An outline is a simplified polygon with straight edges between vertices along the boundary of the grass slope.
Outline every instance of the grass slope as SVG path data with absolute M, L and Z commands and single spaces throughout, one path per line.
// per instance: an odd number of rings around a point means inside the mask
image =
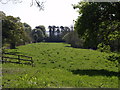
M 32 56 L 35 64 L 35 68 L 29 65 L 24 65 L 5 63 L 1 66 L 3 66 L 3 79 L 2 84 L 3 88 L 35 88 L 54 87 L 88 87 L 97 88 L 101 87 L 118 88 L 118 63 L 107 60 L 106 57 L 110 55 L 110 54 L 100 52 L 93 50 L 85 49 L 71 48 L 69 44 L 57 43 L 32 43 L 34 44 L 30 44 L 22 46 L 17 47 L 17 49 L 8 49 L 7 52 L 15 52 L 30 56 Z

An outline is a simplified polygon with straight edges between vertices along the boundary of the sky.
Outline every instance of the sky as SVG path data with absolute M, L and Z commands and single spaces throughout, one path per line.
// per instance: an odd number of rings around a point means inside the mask
M 25 22 L 29 24 L 34 30 L 35 26 L 42 25 L 43 25 L 47 28 L 49 25 L 53 26 L 51 25 L 60 26 L 70 26 L 74 24 L 73 20 L 76 20 L 78 16 L 79 15 L 77 11 L 73 9 L 72 4 L 76 4 L 81 0 L 44 0 L 44 11 L 40 11 L 38 7 L 34 6 L 34 4 L 31 8 L 30 5 L 32 0 L 22 0 L 22 2 L 20 3 L 16 3 L 15 5 L 15 3 L 11 1 L 6 4 L 1 4 L 0 2 L 0 11 L 3 11 L 7 16 L 10 15 L 11 15 L 15 17 L 20 17 L 21 21 L 22 22 L 24 23 Z M 7 0 L 1 0 L 4 2 Z M 39 0 L 39 1 L 43 1 L 43 0 Z

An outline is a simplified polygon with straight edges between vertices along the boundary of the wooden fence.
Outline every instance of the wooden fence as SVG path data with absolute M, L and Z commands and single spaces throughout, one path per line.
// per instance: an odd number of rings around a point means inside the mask
M 32 57 L 23 55 L 18 55 L 11 53 L 3 53 L 2 56 L 2 63 L 9 62 L 9 63 L 13 63 L 24 64 L 28 64 L 33 65 L 33 61 Z M 16 58 L 17 61 L 15 61 Z M 21 62 L 24 61 L 25 61 L 25 62 Z M 25 59 L 23 59 L 24 57 Z M 8 55 L 10 56 L 7 56 Z M 11 56 L 13 57 L 10 57 Z M 28 59 L 26 59 L 26 58 L 27 58 Z M 8 61 L 8 59 L 9 59 L 9 60 Z M 27 61 L 28 62 L 26 62 L 26 61 Z

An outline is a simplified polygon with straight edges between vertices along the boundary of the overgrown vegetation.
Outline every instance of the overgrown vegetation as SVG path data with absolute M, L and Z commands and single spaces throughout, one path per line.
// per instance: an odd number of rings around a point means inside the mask
M 118 88 L 118 58 L 112 57 L 116 59 L 115 61 L 109 60 L 114 53 L 109 53 L 101 52 L 89 49 L 82 49 L 74 48 L 70 47 L 70 44 L 56 43 L 32 43 L 34 44 L 23 45 L 25 46 L 20 46 L 15 49 L 7 49 L 6 52 L 13 52 L 18 53 L 29 56 L 32 56 L 35 64 L 35 67 L 30 66 L 28 65 L 4 63 L 2 72 L 3 72 L 3 77 L 2 84 L 3 88 L 33 88 L 58 87 L 81 87 L 98 88 L 102 87 L 109 88 Z M 119 56 L 120 54 L 114 54 Z
M 20 18 L 18 17 L 10 16 L 6 16 L 6 14 L 2 11 L 0 11 L 0 14 L 1 18 L 0 18 L 2 21 L 2 43 L 5 48 L 6 44 L 10 46 L 11 49 L 15 49 L 17 45 L 24 45 L 28 43 L 36 42 L 40 42 L 44 40 L 47 36 L 46 34 L 46 30 L 44 26 L 42 25 L 36 26 L 35 29 L 32 30 L 31 26 L 26 23 L 22 23 Z
M 64 39 L 66 43 L 71 44 L 71 47 L 79 48 L 83 48 L 83 46 L 84 40 L 78 37 L 78 33 L 76 31 L 72 31 L 70 32 L 65 35 L 64 34 L 63 41 Z
M 10 44 L 10 48 L 13 49 L 15 49 L 16 45 L 25 44 L 25 42 L 30 42 L 30 39 L 28 34 L 26 30 L 26 29 L 28 29 L 23 26 L 26 25 L 21 22 L 19 17 L 7 16 L 6 16 L 4 12 L 0 11 L 0 15 L 2 18 L 1 17 L 2 21 L 2 42 L 3 46 L 6 44 Z M 30 25 L 29 28 L 30 26 L 29 31 L 31 31 L 30 27 L 31 29 Z
M 41 25 L 37 26 L 36 25 L 35 29 L 32 30 L 31 35 L 32 38 L 34 43 L 39 42 L 40 42 L 44 41 L 46 37 L 47 37 L 46 32 L 45 26 Z
M 73 6 L 73 7 L 78 9 L 79 15 L 80 15 L 76 21 L 75 25 L 75 29 L 78 33 L 80 38 L 84 39 L 83 48 L 87 48 L 98 49 L 107 52 L 111 51 L 115 51 L 119 52 L 120 50 L 119 46 L 120 48 L 120 11 L 120 2 L 88 2 L 81 2 L 78 4 Z
M 3 79 L 2 84 L 3 88 L 45 88 L 50 87 L 48 88 L 55 87 L 77 87 L 100 88 L 118 88 L 119 72 L 118 70 L 120 61 L 120 22 L 120 2 L 115 3 L 113 2 L 100 3 L 92 2 L 81 2 L 77 5 L 73 5 L 74 8 L 78 8 L 79 16 L 75 22 L 74 29 L 71 26 L 71 30 L 69 27 L 57 26 L 49 26 L 49 38 L 46 34 L 45 26 L 41 25 L 37 26 L 32 30 L 30 26 L 26 23 L 20 22 L 20 17 L 6 16 L 5 13 L 0 11 L 0 17 L 1 15 L 3 33 L 2 32 L 3 42 L 3 46 L 2 48 L 10 46 L 11 49 L 4 49 L 3 53 L 4 52 L 17 53 L 17 54 L 31 56 L 34 61 L 34 67 L 29 65 L 19 64 L 3 63 L 3 70 L 2 68 L 3 75 Z M 38 43 L 36 42 L 50 41 L 48 42 L 62 41 L 63 43 L 64 39 L 68 44 L 62 43 Z M 42 5 L 39 1 L 35 0 L 39 8 Z M 25 45 L 27 43 L 33 43 L 29 44 Z M 22 45 L 24 46 L 16 46 L 18 45 Z M 32 0 L 32 5 L 33 3 L 34 0 Z M 16 58 L 19 60 L 21 59 Z

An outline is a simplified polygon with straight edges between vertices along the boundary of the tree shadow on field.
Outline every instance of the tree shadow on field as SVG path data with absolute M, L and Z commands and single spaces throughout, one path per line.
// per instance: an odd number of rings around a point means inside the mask
M 115 72 L 102 69 L 100 70 L 89 69 L 83 70 L 78 69 L 76 70 L 72 70 L 70 71 L 74 74 L 84 75 L 95 76 L 110 76 L 108 77 L 115 76 L 119 76 L 119 72 Z
M 63 46 L 66 47 L 74 48 L 81 49 L 87 49 L 91 50 L 95 50 L 97 49 L 89 48 L 85 48 L 77 46 L 72 46 L 68 45 L 70 46 Z
M 74 48 L 81 49 L 83 47 L 78 47 L 68 46 L 64 46 L 67 47 Z

